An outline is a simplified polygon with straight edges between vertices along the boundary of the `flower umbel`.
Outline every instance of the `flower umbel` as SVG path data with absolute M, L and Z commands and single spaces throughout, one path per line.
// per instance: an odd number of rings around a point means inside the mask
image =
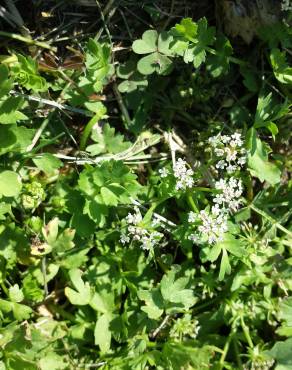
M 213 151 L 215 155 L 218 159 L 218 161 L 215 167 L 220 170 L 226 170 L 229 175 L 240 169 L 246 162 L 246 151 L 243 147 L 244 142 L 242 138 L 241 134 L 237 132 L 229 136 L 225 135 L 218 134 L 220 135 L 210 137 L 208 141 L 211 145 Z
M 153 226 L 155 226 L 155 222 L 152 222 L 151 228 L 147 229 L 143 224 L 143 219 L 140 211 L 138 207 L 134 207 L 135 213 L 130 213 L 126 216 L 127 228 L 127 234 L 123 233 L 120 238 L 120 242 L 123 244 L 127 244 L 133 241 L 138 242 L 143 250 L 151 251 L 159 242 L 164 235 L 160 232 L 156 231 Z M 155 219 L 157 227 L 159 225 Z

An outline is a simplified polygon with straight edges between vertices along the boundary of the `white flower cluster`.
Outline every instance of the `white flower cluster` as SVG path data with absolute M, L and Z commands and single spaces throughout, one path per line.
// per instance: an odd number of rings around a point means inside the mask
M 223 240 L 224 234 L 228 231 L 227 222 L 227 214 L 221 210 L 217 204 L 212 207 L 210 213 L 205 210 L 200 211 L 197 215 L 192 212 L 189 215 L 189 222 L 195 222 L 197 221 L 201 224 L 197 227 L 199 232 L 203 237 L 203 239 L 206 239 L 208 243 L 212 244 Z M 194 242 L 198 242 L 201 239 L 195 234 L 191 234 L 188 238 Z
M 215 182 L 215 189 L 221 191 L 213 197 L 213 204 L 210 211 L 204 210 L 197 214 L 193 212 L 189 212 L 188 222 L 199 225 L 197 228 L 199 234 L 190 234 L 189 239 L 196 243 L 198 243 L 206 241 L 211 244 L 222 241 L 226 232 L 228 231 L 227 220 L 230 213 L 237 211 L 240 206 L 243 189 L 242 181 L 232 176 L 225 179 L 220 179 Z M 246 152 L 243 146 L 243 141 L 239 133 L 235 133 L 231 136 L 223 135 L 218 135 L 209 138 L 209 142 L 214 150 L 217 157 L 221 158 L 216 165 L 216 168 L 225 169 L 229 175 L 240 168 L 246 161 Z M 239 152 L 241 156 L 238 158 Z
M 140 247 L 144 250 L 148 250 L 148 251 L 152 250 L 155 245 L 157 245 L 163 236 L 163 234 L 155 230 L 151 231 L 145 228 L 141 224 L 142 220 L 142 216 L 138 207 L 134 207 L 135 213 L 129 213 L 126 217 L 127 226 L 127 230 L 128 234 L 122 234 L 119 241 L 123 244 L 127 244 L 132 241 L 136 241 L 140 243 Z M 153 221 L 153 227 L 157 226 L 157 222 Z
M 174 176 L 176 179 L 176 187 L 175 185 L 176 190 L 184 190 L 188 188 L 192 188 L 194 185 L 194 181 L 193 177 L 194 173 L 192 169 L 187 167 L 187 162 L 180 158 L 176 161 L 176 162 L 173 167 Z
M 217 162 L 216 167 L 218 169 L 226 170 L 229 175 L 240 169 L 246 162 L 247 157 L 245 148 L 243 148 L 243 141 L 240 133 L 235 133 L 229 136 L 220 134 L 209 138 L 209 142 L 215 154 L 220 160 Z
M 235 211 L 240 207 L 241 202 L 240 198 L 243 192 L 242 180 L 232 177 L 228 179 L 221 179 L 215 183 L 215 188 L 222 191 L 221 193 L 216 195 L 213 201 L 216 203 L 216 206 L 221 205 L 224 210 L 229 211 Z M 218 209 L 219 211 L 219 206 Z

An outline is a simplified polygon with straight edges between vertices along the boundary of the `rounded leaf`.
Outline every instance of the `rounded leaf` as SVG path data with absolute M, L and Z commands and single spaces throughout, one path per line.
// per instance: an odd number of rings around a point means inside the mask
M 0 195 L 2 195 L 6 197 L 15 197 L 20 193 L 22 185 L 19 177 L 17 173 L 16 173 L 12 171 L 8 170 L 0 173 Z
M 157 31 L 153 30 L 148 30 L 143 33 L 142 38 L 133 42 L 132 47 L 133 51 L 138 54 L 146 54 L 155 52 L 157 49 L 157 43 L 158 35 Z

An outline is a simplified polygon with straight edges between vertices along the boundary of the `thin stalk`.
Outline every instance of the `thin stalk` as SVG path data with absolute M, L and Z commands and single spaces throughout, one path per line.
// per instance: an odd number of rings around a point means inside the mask
M 1 281 L 0 284 L 1 288 L 6 295 L 7 297 L 9 293 L 9 292 L 5 285 L 3 281 Z
M 221 357 L 219 362 L 219 366 L 218 370 L 220 370 L 224 368 L 224 365 L 225 359 L 229 350 L 230 344 L 231 341 L 233 336 L 231 334 L 227 339 L 225 343 Z
M 255 347 L 254 346 L 250 335 L 249 328 L 245 323 L 243 318 L 241 315 L 241 326 L 245 337 L 247 341 L 249 346 L 251 349 Z
M 198 207 L 195 202 L 193 198 L 191 193 L 189 191 L 187 194 L 187 200 L 192 209 L 195 213 L 199 213 L 199 211 Z
M 26 148 L 26 152 L 30 152 L 34 147 L 38 141 L 41 136 L 43 132 L 47 126 L 53 114 L 51 111 L 47 117 L 46 117 L 41 125 L 38 130 L 37 130 L 35 135 L 33 139 L 31 144 Z
M 243 370 L 243 368 L 242 361 L 241 361 L 239 352 L 238 345 L 235 338 L 233 336 L 233 343 L 235 355 L 237 363 L 237 365 L 239 369 L 239 370 Z
M 102 116 L 99 111 L 91 118 L 85 127 L 85 128 L 82 134 L 79 147 L 81 151 L 83 151 L 85 150 L 88 139 L 93 127 L 102 117 Z
M 123 99 L 119 91 L 116 83 L 114 81 L 113 86 L 113 91 L 117 100 L 118 104 L 123 115 L 126 123 L 127 127 L 131 126 L 132 122 L 132 121 L 130 117 L 127 109 L 123 101 Z
M 42 271 L 44 282 L 44 288 L 45 296 L 46 298 L 49 294 L 47 282 L 46 265 L 46 260 L 45 255 L 42 259 Z
M 32 45 L 39 46 L 39 47 L 51 50 L 55 52 L 57 51 L 57 48 L 51 46 L 45 42 L 43 42 L 35 40 L 29 38 L 18 34 L 6 32 L 4 31 L 0 31 L 0 36 L 2 36 L 10 38 L 16 40 L 21 41 L 29 45 Z

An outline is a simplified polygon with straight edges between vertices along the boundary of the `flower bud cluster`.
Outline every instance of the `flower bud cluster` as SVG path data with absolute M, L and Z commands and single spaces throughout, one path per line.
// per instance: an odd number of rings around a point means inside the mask
M 220 134 L 209 138 L 209 142 L 212 148 L 212 150 L 218 160 L 216 167 L 217 169 L 226 170 L 229 175 L 240 169 L 246 162 L 247 157 L 245 148 L 242 147 L 244 143 L 240 133 L 235 133 L 229 136 Z
M 142 222 L 142 216 L 140 211 L 138 207 L 134 207 L 135 213 L 130 213 L 126 216 L 127 228 L 127 233 L 123 233 L 121 236 L 120 241 L 123 244 L 127 244 L 131 242 L 131 241 L 139 243 L 141 248 L 148 251 L 152 250 L 159 242 L 164 235 L 160 232 L 156 231 L 154 228 L 155 226 L 159 226 L 159 223 L 155 222 L 156 220 L 152 223 L 151 230 L 145 228 Z

